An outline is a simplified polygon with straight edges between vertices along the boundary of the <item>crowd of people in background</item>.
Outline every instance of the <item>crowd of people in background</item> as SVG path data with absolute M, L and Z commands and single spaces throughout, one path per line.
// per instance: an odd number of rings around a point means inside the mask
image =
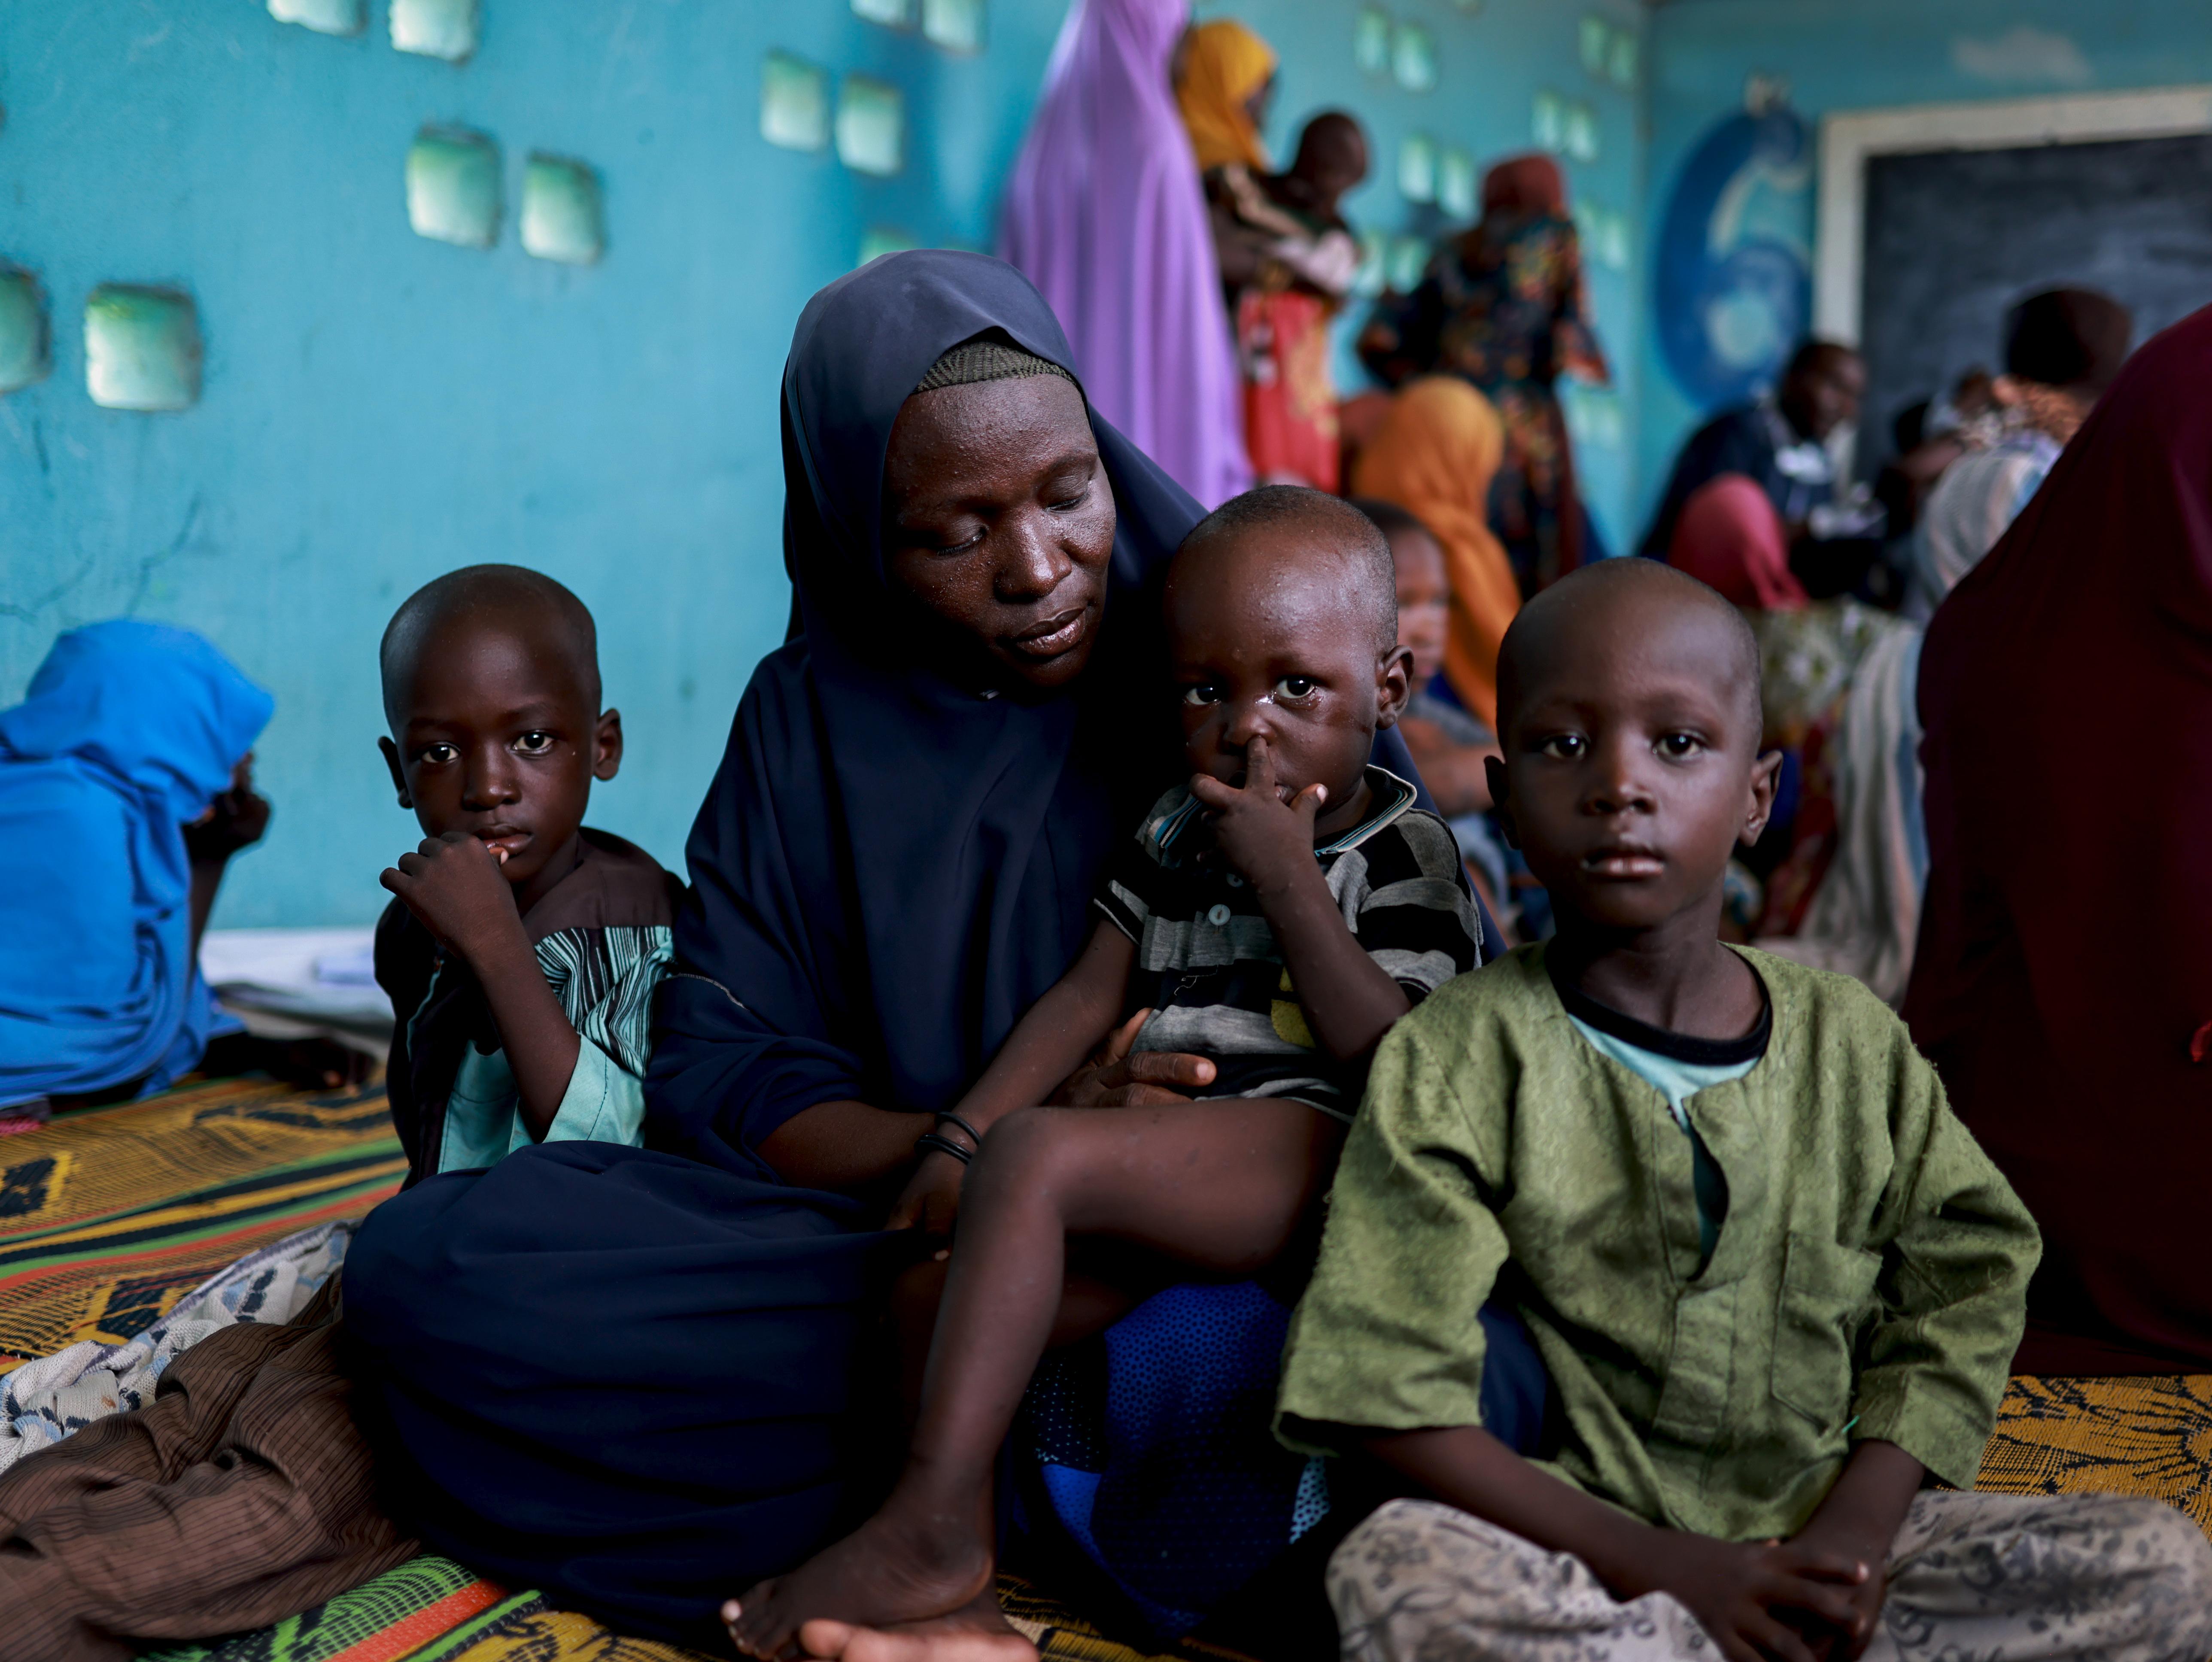
M 1492 744 L 1498 646 L 1521 604 L 1564 574 L 1609 552 L 1577 488 L 1574 447 L 1558 391 L 1562 377 L 1602 385 L 1609 373 L 1587 307 L 1579 240 L 1560 164 L 1544 154 L 1505 157 L 1484 174 L 1478 222 L 1444 235 L 1410 292 L 1388 291 L 1348 327 L 1376 391 L 1338 389 L 1330 366 L 1361 256 L 1342 203 L 1369 171 L 1367 135 L 1351 114 L 1327 110 L 1304 122 L 1289 168 L 1274 172 L 1263 136 L 1279 76 L 1276 52 L 1242 21 L 1221 17 L 1187 29 L 1170 0 L 1100 0 L 1077 9 L 1008 200 L 1002 252 L 1052 298 L 1082 356 L 1097 355 L 1102 404 L 1206 502 L 1256 482 L 1297 482 L 1384 506 L 1385 529 L 1440 555 L 1449 594 L 1435 669 L 1420 689 L 1424 773 L 1453 780 L 1449 809 L 1478 884 L 1510 930 L 1540 938 L 1547 905 L 1490 816 L 1478 758 Z M 1801 961 L 1856 974 L 1894 1003 L 1910 974 L 1925 873 L 1915 695 L 1919 629 L 2025 505 L 2129 350 L 2133 322 L 2123 306 L 2088 289 L 2057 288 L 2029 297 L 2005 321 L 2002 370 L 1967 369 L 1948 393 L 1903 411 L 1869 483 L 1850 479 L 1867 370 L 1851 347 L 1808 339 L 1788 356 L 1766 397 L 1715 414 L 1685 442 L 1635 549 L 1699 575 L 1745 609 L 1763 641 L 1771 740 L 1786 756 L 1775 824 L 1732 870 L 1731 927 Z M 1115 182 L 1130 170 L 1104 163 L 1114 145 L 1145 144 L 1142 199 L 1176 204 L 1176 234 L 1103 235 L 1112 204 L 1043 205 L 1036 180 Z M 1144 396 L 1116 397 L 1123 375 Z
M 690 888 L 583 816 L 623 752 L 587 610 L 550 578 L 505 566 L 448 573 L 403 605 L 380 643 L 391 780 L 423 837 L 393 863 L 376 965 L 400 1019 L 386 1082 L 411 1168 L 347 1261 L 343 1359 L 334 1299 L 295 1352 L 217 1333 L 180 1360 L 160 1460 L 95 1425 L 4 1480 L 0 1524 L 70 1562 L 96 1493 L 231 1541 L 222 1576 L 148 1552 L 125 1599 L 179 1635 L 270 1620 L 428 1544 L 646 1633 L 768 1657 L 842 1654 L 867 1627 L 932 1623 L 915 1656 L 1018 1657 L 989 1590 L 1000 1525 L 1056 1526 L 1066 1562 L 1155 1635 L 1313 1629 L 1322 1588 L 1375 1658 L 1433 1655 L 1437 1633 L 1643 1635 L 1624 1655 L 1796 1654 L 1782 1629 L 1863 1647 L 1882 1600 L 2051 1655 L 2202 1656 L 2212 1553 L 2160 1510 L 1920 1493 L 1928 1476 L 1969 1487 L 2007 1368 L 2126 1374 L 2212 1368 L 2212 1289 L 2187 1234 L 2212 1041 L 2212 878 L 2197 846 L 2212 775 L 2212 308 L 2136 349 L 2128 308 L 2085 288 L 2044 288 L 1992 319 L 2002 355 L 1899 416 L 1881 466 L 1861 444 L 1866 365 L 1843 343 L 1799 343 L 1762 397 L 1714 415 L 1685 442 L 1632 557 L 1613 559 L 1581 494 L 1560 381 L 1606 382 L 1563 169 L 1547 155 L 1502 157 L 1414 284 L 1351 318 L 1362 252 L 1345 205 L 1371 164 L 1353 115 L 1313 114 L 1279 170 L 1265 141 L 1279 60 L 1250 27 L 1166 0 L 1085 0 L 1073 9 L 1004 198 L 1000 254 L 899 253 L 825 288 L 800 318 L 782 390 L 793 635 L 756 673 L 688 850 Z M 122 621 L 66 634 L 0 727 L 0 840 L 25 897 L 0 955 L 0 1131 L 226 1064 L 335 1083 L 320 1052 L 213 1052 L 223 1028 L 195 960 L 225 863 L 268 828 L 249 765 L 272 700 L 197 635 Z M 1806 1332 L 1759 1331 L 1756 1403 L 1729 1399 L 1731 1320 L 1619 1316 L 1682 1300 L 1706 1270 L 1810 1309 Z M 1651 1088 L 1672 1119 L 1654 1234 L 1589 1247 L 1644 1170 Z M 51 1588 L 29 1643 L 89 1656 L 133 1618 Z M 2064 1586 L 1947 1561 L 1999 1535 L 2073 1555 Z M 1715 1097 L 1786 1126 L 1819 1182 L 1753 1181 L 1758 1140 Z M 585 1447 L 547 1401 L 587 1388 L 601 1427 Z M 297 1528 L 247 1481 L 332 1501 Z M 970 1252 L 894 1257 L 961 1217 Z M 1208 1382 L 1182 1398 L 1115 1387 L 1135 1373 Z M 1340 389 L 1331 365 L 1347 338 L 1376 386 Z M 1755 1556 L 1684 1565 L 1662 1536 Z M 1820 1350 L 1880 1302 L 1858 1352 Z M 1425 1604 L 1389 1592 L 1418 1560 Z M 1331 1493 L 1346 1470 L 1399 1485 Z

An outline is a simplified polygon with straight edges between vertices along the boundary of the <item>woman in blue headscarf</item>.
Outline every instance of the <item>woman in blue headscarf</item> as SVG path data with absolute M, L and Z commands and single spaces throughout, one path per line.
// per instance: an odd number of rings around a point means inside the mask
M 211 998 L 197 969 L 197 947 L 228 858 L 265 829 L 269 805 L 251 791 L 247 754 L 273 712 L 272 699 L 197 634 L 134 620 L 113 620 L 62 634 L 33 678 L 23 703 L 0 713 L 0 868 L 8 871 L 8 928 L 0 933 L 0 1114 L 58 1099 L 112 1097 L 160 1090 L 200 1062 L 215 1016 Z
M 1181 765 L 1158 615 L 1166 561 L 1201 510 L 1086 403 L 1053 313 L 1018 272 L 982 256 L 924 251 L 881 258 L 817 294 L 800 318 L 783 380 L 784 556 L 797 596 L 793 636 L 757 668 L 687 850 L 694 895 L 676 925 L 678 971 L 660 994 L 642 1150 L 574 1142 L 526 1148 L 484 1172 L 433 1176 L 373 1213 L 349 1254 L 345 1301 L 366 1407 L 405 1516 L 434 1545 L 512 1585 L 532 1585 L 630 1629 L 723 1649 L 720 1600 L 805 1558 L 872 1508 L 894 1466 L 898 1417 L 880 1313 L 883 1277 L 927 1246 L 877 1228 L 934 1124 L 1082 947 L 1100 867 Z M 1105 1105 L 1174 1090 L 1196 1058 L 1146 1054 L 1085 1071 L 1066 1100 Z M 1282 1546 L 1299 1472 L 1291 1460 L 1284 1498 Z

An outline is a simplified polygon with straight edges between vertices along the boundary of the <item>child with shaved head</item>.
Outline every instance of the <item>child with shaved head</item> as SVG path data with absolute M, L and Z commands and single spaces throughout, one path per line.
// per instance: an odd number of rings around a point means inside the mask
M 1156 802 L 1097 894 L 1098 925 L 1080 961 L 1022 1019 L 980 1081 L 924 1143 L 933 1148 L 892 1221 L 959 1222 L 906 1468 L 884 1509 L 859 1531 L 790 1574 L 747 1592 L 726 1610 L 739 1648 L 768 1659 L 801 1641 L 811 1655 L 843 1654 L 855 1624 L 910 1623 L 960 1610 L 992 1585 L 994 1461 L 1063 1307 L 1069 1236 L 1103 1237 L 1149 1253 L 1153 1281 L 1249 1276 L 1279 1256 L 1318 1205 L 1376 1042 L 1405 1012 L 1477 961 L 1480 919 L 1449 831 L 1405 781 L 1369 763 L 1376 731 L 1395 723 L 1407 700 L 1411 655 L 1398 644 L 1393 561 L 1382 535 L 1356 508 L 1308 488 L 1271 486 L 1232 500 L 1193 531 L 1170 564 L 1164 603 L 1191 779 Z M 1206 1058 L 1196 1101 L 1101 1110 L 1036 1107 L 1110 1037 L 1115 1048 L 1194 1052 Z
M 380 879 L 397 897 L 377 926 L 374 966 L 397 1016 L 387 1087 L 413 1180 L 440 1172 L 489 1167 L 513 1149 L 550 1139 L 639 1143 L 652 998 L 671 961 L 674 881 L 642 850 L 582 825 L 592 780 L 614 777 L 623 748 L 619 713 L 601 708 L 594 622 L 579 599 L 555 580 L 517 566 L 483 565 L 448 573 L 409 597 L 386 628 L 380 656 L 389 737 L 379 740 L 402 807 L 414 810 L 425 838 Z
M 1757 648 L 1737 612 L 1693 578 L 1632 559 L 1573 573 L 1523 609 L 1503 641 L 1494 794 L 1508 830 L 1553 899 L 1559 931 L 1438 991 L 1382 1041 L 1334 1184 L 1319 1266 L 1293 1319 L 1279 1405 L 1283 1439 L 1306 1452 L 1365 1457 L 1425 1497 L 1387 1504 L 1338 1548 L 1328 1576 L 1347 1659 L 1670 1662 L 1672 1659 L 2090 1658 L 2200 1662 L 2212 1645 L 2212 1548 L 2185 1515 L 2153 1501 L 2088 1495 L 2029 1499 L 1925 1490 L 1929 1477 L 1971 1489 L 2006 1380 L 2040 1245 L 2033 1221 L 1956 1118 L 1899 1021 L 1859 983 L 1719 941 L 1723 875 L 1732 847 L 1758 837 L 1771 809 L 1778 757 L 1762 754 Z M 1497 1288 L 1533 1330 L 1565 1410 L 1548 1459 L 1522 1459 L 1482 1428 L 1485 1335 L 1471 1314 Z

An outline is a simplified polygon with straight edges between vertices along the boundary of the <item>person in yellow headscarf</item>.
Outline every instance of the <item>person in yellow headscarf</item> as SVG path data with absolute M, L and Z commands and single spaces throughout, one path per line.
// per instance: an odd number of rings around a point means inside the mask
M 1352 494 L 1394 503 L 1415 516 L 1443 549 L 1450 597 L 1443 674 L 1451 690 L 1469 713 L 1494 732 L 1498 652 L 1504 632 L 1522 604 L 1519 586 L 1504 547 L 1487 523 L 1488 493 L 1504 456 L 1504 433 L 1498 412 L 1483 395 L 1457 376 L 1427 376 L 1410 381 L 1394 397 L 1389 411 L 1358 454 Z
M 1225 304 L 1232 320 L 1243 388 L 1244 439 L 1255 473 L 1261 482 L 1302 484 L 1334 494 L 1340 483 L 1337 395 L 1329 364 L 1331 322 L 1349 295 L 1360 258 L 1358 245 L 1339 203 L 1369 172 L 1368 143 L 1358 120 L 1340 110 L 1322 112 L 1304 125 L 1291 168 L 1272 173 L 1260 130 L 1274 85 L 1276 53 L 1243 24 L 1224 18 L 1186 31 L 1173 70 L 1180 111 L 1204 181 Z
M 1273 89 L 1278 59 L 1275 52 L 1244 25 L 1226 18 L 1194 26 L 1185 35 L 1175 70 L 1177 99 L 1201 173 L 1237 163 L 1255 173 L 1266 172 L 1270 164 L 1259 132 Z

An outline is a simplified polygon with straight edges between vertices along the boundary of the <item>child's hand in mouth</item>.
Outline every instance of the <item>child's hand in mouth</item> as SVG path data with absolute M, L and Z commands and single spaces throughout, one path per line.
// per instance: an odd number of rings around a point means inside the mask
M 490 955 L 509 949 L 520 929 L 520 913 L 503 868 L 509 855 L 529 839 L 529 833 L 494 826 L 495 840 L 469 832 L 453 832 L 422 841 L 416 852 L 401 856 L 396 870 L 386 870 L 381 880 L 442 943 L 475 965 Z

